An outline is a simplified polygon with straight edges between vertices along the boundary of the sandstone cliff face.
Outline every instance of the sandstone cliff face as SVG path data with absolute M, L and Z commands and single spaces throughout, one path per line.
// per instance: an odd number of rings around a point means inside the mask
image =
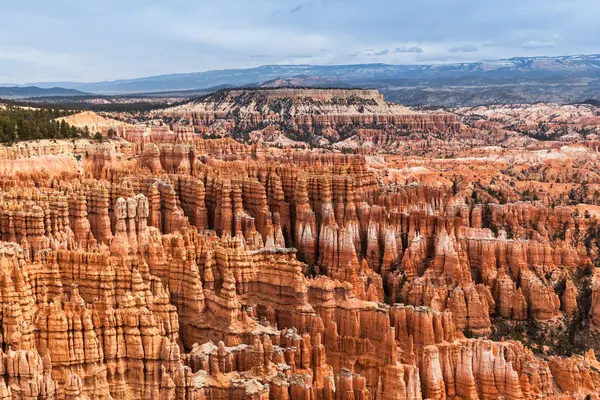
M 448 113 L 432 113 L 412 110 L 398 105 L 385 102 L 382 95 L 375 90 L 341 89 L 270 89 L 266 90 L 234 90 L 218 92 L 196 101 L 166 109 L 156 113 L 158 117 L 184 121 L 192 125 L 200 132 L 223 136 L 232 131 L 249 131 L 249 137 L 266 139 L 271 135 L 262 128 L 275 126 L 286 135 L 276 140 L 279 144 L 301 146 L 303 141 L 309 141 L 316 145 L 320 145 L 339 142 L 350 137 L 382 145 L 399 138 L 396 130 L 426 132 L 460 132 L 461 126 L 455 115 Z M 147 136 L 158 139 L 159 135 L 152 132 L 148 134 L 126 134 L 128 138 L 146 141 Z
M 397 183 L 369 157 L 335 153 L 269 149 L 227 140 L 201 140 L 184 129 L 136 137 L 135 143 L 91 144 L 81 161 L 83 168 L 73 175 L 40 175 L 34 168 L 17 184 L 0 172 L 0 287 L 1 311 L 0 398 L 57 399 L 98 398 L 215 399 L 231 398 L 270 399 L 531 398 L 597 395 L 599 380 L 595 355 L 547 358 L 531 350 L 527 341 L 491 340 L 498 319 L 515 326 L 527 322 L 550 325 L 580 318 L 591 330 L 600 326 L 600 293 L 596 271 L 587 267 L 596 258 L 595 238 L 585 237 L 596 221 L 565 206 L 548 207 L 541 202 L 512 202 L 488 206 L 466 201 L 461 189 L 448 185 Z M 43 150 L 30 149 L 27 155 L 16 151 L 2 157 L 39 162 Z

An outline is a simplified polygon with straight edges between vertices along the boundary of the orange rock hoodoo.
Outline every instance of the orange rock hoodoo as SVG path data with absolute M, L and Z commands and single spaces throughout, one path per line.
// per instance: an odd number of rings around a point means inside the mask
M 183 130 L 148 137 L 142 131 L 125 141 L 73 146 L 69 151 L 82 156 L 73 167 L 48 171 L 24 167 L 16 184 L 12 176 L 0 175 L 0 284 L 1 308 L 0 398 L 81 399 L 138 398 L 171 399 L 477 399 L 599 395 L 600 375 L 594 355 L 545 359 L 519 341 L 486 339 L 494 330 L 494 319 L 544 324 L 578 315 L 582 298 L 579 285 L 591 259 L 582 242 L 573 240 L 568 232 L 593 224 L 567 207 L 518 202 L 488 206 L 468 202 L 450 186 L 419 184 L 385 184 L 381 174 L 364 156 L 272 149 L 225 140 L 202 140 Z M 591 327 L 600 327 L 600 283 L 593 271 L 589 291 L 589 313 L 583 316 Z M 45 150 L 30 150 L 28 162 L 35 163 Z M 7 150 L 0 156 L 14 160 L 22 157 Z M 489 228 L 491 223 L 501 228 L 497 235 Z

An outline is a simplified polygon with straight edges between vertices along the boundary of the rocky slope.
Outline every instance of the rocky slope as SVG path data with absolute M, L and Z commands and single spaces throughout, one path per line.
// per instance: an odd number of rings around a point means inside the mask
M 248 142 L 267 142 L 280 147 L 308 145 L 326 149 L 337 149 L 347 153 L 377 154 L 384 153 L 407 155 L 435 155 L 441 157 L 455 157 L 458 153 L 474 150 L 489 152 L 495 146 L 507 150 L 518 148 L 541 150 L 556 147 L 561 143 L 596 141 L 600 122 L 600 108 L 590 104 L 569 105 L 543 104 L 529 105 L 525 104 L 469 107 L 449 109 L 425 108 L 410 108 L 387 102 L 379 92 L 372 90 L 344 89 L 267 89 L 224 90 L 181 105 L 148 113 L 125 115 L 128 121 L 153 125 L 153 130 L 161 130 L 156 125 L 170 125 L 175 130 L 188 130 L 205 138 L 229 137 Z M 147 127 L 145 135 L 151 135 Z
M 106 136 L 109 129 L 115 130 L 121 130 L 125 128 L 132 128 L 132 125 L 110 118 L 104 117 L 92 111 L 85 111 L 63 117 L 57 119 L 58 123 L 64 121 L 71 126 L 83 129 L 87 127 L 89 131 L 92 135 L 97 132 L 98 132 Z
M 194 126 L 197 130 L 217 135 L 233 133 L 236 138 L 247 139 L 247 133 L 273 125 L 285 133 L 289 139 L 303 141 L 320 146 L 326 146 L 355 135 L 357 130 L 362 128 L 391 129 L 398 131 L 440 132 L 457 131 L 461 128 L 453 114 L 418 112 L 399 105 L 385 102 L 382 95 L 375 90 L 345 89 L 305 89 L 277 88 L 275 89 L 250 89 L 221 91 L 189 103 L 159 111 L 154 116 L 167 121 L 174 121 Z

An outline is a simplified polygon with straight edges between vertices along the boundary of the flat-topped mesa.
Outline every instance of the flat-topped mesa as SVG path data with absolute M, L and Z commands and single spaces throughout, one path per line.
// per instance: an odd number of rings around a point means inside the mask
M 301 136 L 308 132 L 335 141 L 348 134 L 341 132 L 341 128 L 353 126 L 356 128 L 388 125 L 409 130 L 433 132 L 449 131 L 460 132 L 460 125 L 455 115 L 448 113 L 430 113 L 412 110 L 397 104 L 385 102 L 383 96 L 377 90 L 345 89 L 285 89 L 245 89 L 220 91 L 189 103 L 169 108 L 156 112 L 158 116 L 175 118 L 185 120 L 204 130 L 206 126 L 216 134 L 223 133 L 222 125 L 211 127 L 217 120 L 235 124 L 232 130 L 245 130 L 262 129 L 265 124 L 280 124 L 284 130 Z

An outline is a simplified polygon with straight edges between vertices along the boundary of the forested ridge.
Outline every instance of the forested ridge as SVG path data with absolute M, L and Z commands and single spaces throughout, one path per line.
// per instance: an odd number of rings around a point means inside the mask
M 83 129 L 71 126 L 64 121 L 59 122 L 55 119 L 74 113 L 71 111 L 55 108 L 27 108 L 16 106 L 12 104 L 4 104 L 0 111 L 0 142 L 5 143 L 11 143 L 17 141 L 43 139 L 55 139 L 86 138 L 92 136 L 87 127 Z

